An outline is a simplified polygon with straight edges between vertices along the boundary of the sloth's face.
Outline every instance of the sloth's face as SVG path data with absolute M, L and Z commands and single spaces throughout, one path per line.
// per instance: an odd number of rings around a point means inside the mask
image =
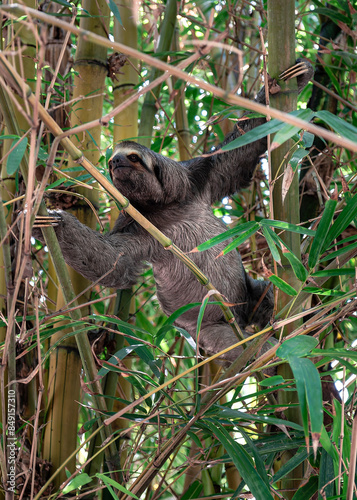
M 126 142 L 128 143 L 122 143 L 115 147 L 113 154 L 108 163 L 110 176 L 111 176 L 114 186 L 126 196 L 130 201 L 140 203 L 140 206 L 149 202 L 156 203 L 161 201 L 163 197 L 162 185 L 156 176 L 155 170 L 152 159 L 149 154 L 146 154 L 146 149 L 134 143 Z

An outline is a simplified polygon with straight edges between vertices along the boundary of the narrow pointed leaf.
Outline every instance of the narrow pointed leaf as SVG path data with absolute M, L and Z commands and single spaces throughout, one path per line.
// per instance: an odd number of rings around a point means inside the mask
M 308 272 L 301 262 L 300 261 L 296 256 L 294 256 L 296 255 L 289 250 L 284 252 L 284 256 L 287 258 L 291 265 L 293 271 L 297 279 L 303 283 L 305 283 L 306 280 L 308 276 Z
M 341 269 L 327 269 L 315 272 L 310 276 L 315 277 L 336 276 L 349 276 L 353 277 L 356 273 L 356 269 L 354 268 L 343 268 Z
M 319 479 L 317 476 L 311 476 L 308 481 L 307 483 L 300 487 L 294 495 L 292 499 L 293 500 L 305 500 L 309 498 L 313 498 L 314 496 L 317 492 L 318 491 Z
M 352 243 L 352 244 L 344 246 L 344 247 L 337 250 L 328 254 L 328 255 L 321 259 L 320 258 L 320 262 L 325 262 L 329 260 L 332 260 L 356 248 L 357 246 L 357 242 Z
M 276 242 L 279 243 L 285 257 L 287 258 L 291 265 L 295 275 L 300 281 L 305 282 L 308 276 L 308 272 L 305 268 L 301 262 L 290 249 L 286 245 L 282 239 L 277 235 L 273 232 L 274 236 L 272 235 Z
M 272 255 L 273 259 L 280 264 L 281 260 L 279 252 L 276 244 L 274 240 L 275 233 L 274 232 L 269 226 L 266 226 L 262 228 L 262 230 L 264 235 Z
M 111 11 L 120 24 L 121 26 L 122 24 L 122 22 L 119 9 L 117 5 L 114 0 L 108 0 L 109 7 Z
M 13 175 L 17 171 L 20 165 L 22 159 L 25 153 L 28 141 L 27 137 L 26 137 L 20 141 L 14 140 L 12 144 L 12 148 L 18 142 L 17 146 L 10 153 L 8 156 L 6 165 L 7 175 Z
M 275 118 L 247 132 L 243 135 L 232 141 L 228 144 L 223 147 L 222 150 L 226 151 L 234 149 L 256 141 L 270 134 L 276 133 L 286 125 Z M 304 116 L 309 116 L 309 120 L 316 114 L 310 111 L 312 110 L 301 109 L 303 110 L 297 110 L 290 113 L 293 116 L 304 119 Z M 287 126 L 295 128 L 292 134 L 293 136 L 299 129 L 290 125 Z M 310 112 L 308 115 L 308 111 Z
M 357 142 L 357 138 L 356 127 L 344 120 L 338 117 L 334 114 L 326 110 L 321 110 L 316 112 L 316 116 L 332 127 L 334 131 L 338 134 L 351 140 Z
M 292 369 L 296 383 L 305 432 L 305 436 L 308 436 L 307 411 L 308 409 L 310 416 L 310 423 L 313 440 L 315 436 L 320 436 L 323 423 L 323 407 L 321 381 L 318 371 L 315 365 L 308 358 L 289 357 L 289 363 Z
M 273 119 L 247 132 L 243 135 L 234 140 L 222 147 L 222 151 L 227 151 L 238 148 L 256 141 L 268 135 L 276 132 L 283 127 L 283 123 L 275 119 Z
M 350 199 L 331 227 L 326 238 L 326 240 L 323 251 L 344 231 L 351 222 L 357 215 L 357 194 Z
M 240 236 L 234 239 L 221 253 L 221 255 L 225 255 L 231 251 L 234 250 L 251 236 L 256 232 L 259 230 L 259 225 L 258 223 L 254 223 L 254 225 Z
M 227 240 L 252 228 L 257 226 L 257 222 L 253 221 L 250 221 L 245 223 L 228 230 L 216 236 L 197 246 L 194 250 L 199 251 L 203 251 L 207 250 L 216 245 Z
M 315 236 L 316 232 L 316 231 L 300 226 L 290 223 L 287 222 L 268 219 L 263 219 L 259 222 L 262 227 L 265 226 L 273 227 L 279 229 L 285 230 L 293 232 L 300 234 L 304 234 L 312 236 Z
M 298 148 L 293 154 L 291 157 L 290 162 L 289 162 L 294 172 L 295 172 L 296 169 L 301 160 L 309 154 L 309 151 L 303 148 Z
M 328 233 L 334 214 L 337 202 L 334 200 L 328 200 L 325 207 L 322 217 L 318 226 L 317 231 L 312 243 L 311 248 L 309 255 L 308 264 L 311 269 L 315 267 L 322 252 L 321 251 L 323 247 L 327 237 Z
M 302 357 L 308 355 L 318 344 L 318 340 L 313 337 L 307 336 L 300 336 L 284 341 L 280 347 L 276 350 L 276 355 L 282 359 L 289 360 L 290 357 Z
M 76 476 L 67 484 L 63 490 L 63 493 L 66 494 L 72 491 L 77 489 L 81 486 L 83 486 L 91 482 L 92 482 L 92 478 L 87 474 L 83 473 Z
M 274 500 L 266 484 L 257 471 L 254 466 L 252 459 L 243 446 L 236 442 L 225 428 L 217 423 L 206 422 L 213 433 L 222 444 L 245 482 L 256 500 Z
M 295 296 L 297 295 L 297 291 L 290 285 L 286 282 L 277 276 L 273 274 L 267 278 L 276 286 L 285 293 L 291 296 Z
M 275 135 L 273 140 L 273 144 L 281 145 L 288 140 L 295 134 L 299 132 L 300 128 L 289 124 L 285 124 Z M 301 109 L 298 117 L 309 122 L 315 113 L 309 109 Z
M 136 495 L 132 493 L 123 486 L 109 476 L 105 474 L 101 473 L 97 473 L 96 475 L 99 479 L 103 481 L 103 483 L 107 485 L 107 487 L 112 486 L 120 491 L 133 498 L 137 500 L 139 500 L 139 499 Z
M 275 483 L 283 478 L 288 474 L 294 470 L 303 462 L 307 459 L 309 455 L 305 446 L 302 448 L 298 449 L 296 453 L 294 454 L 290 460 L 280 467 L 277 473 L 273 475 L 272 483 Z

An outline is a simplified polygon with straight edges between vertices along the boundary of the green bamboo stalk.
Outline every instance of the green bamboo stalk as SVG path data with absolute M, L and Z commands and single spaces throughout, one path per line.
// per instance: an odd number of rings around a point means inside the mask
M 154 91 L 146 94 L 142 109 L 141 116 L 146 119 L 141 119 L 139 129 L 140 144 L 150 148 L 153 127 L 157 110 L 156 105 L 157 100 L 160 94 L 161 84 Z M 170 50 L 173 37 L 177 13 L 177 0 L 167 0 L 166 5 L 164 18 L 161 26 L 159 42 L 157 49 L 159 57 L 162 61 L 166 61 L 167 57 L 167 52 Z M 157 68 L 153 68 L 149 79 L 152 83 L 162 72 Z
M 101 385 L 97 378 L 97 369 L 93 357 L 89 341 L 87 335 L 76 335 L 76 340 L 82 363 L 87 379 L 90 383 L 90 389 L 93 393 L 96 407 L 99 409 L 100 413 L 105 414 L 107 410 L 104 398 L 103 399 Z M 45 241 L 51 253 L 58 278 L 60 284 L 67 303 L 72 303 L 76 304 L 76 298 L 63 257 L 58 241 L 53 228 L 44 226 L 43 230 Z M 116 470 L 117 451 L 115 445 L 111 444 L 106 450 L 106 459 L 109 465 L 109 470 Z M 72 308 L 70 314 L 73 321 L 78 321 L 82 318 L 79 308 Z M 111 429 L 106 430 L 104 426 L 101 430 L 102 442 L 111 437 L 112 433 Z M 42 202 L 39 212 L 40 215 L 46 215 L 48 211 Z M 101 422 L 103 417 L 99 414 L 99 421 Z
M 49 406 L 47 412 L 48 423 L 45 428 L 43 447 L 43 456 L 56 468 L 75 450 L 78 425 L 78 401 L 80 397 L 80 383 L 81 361 L 76 345 L 76 337 L 66 337 L 68 331 L 64 329 L 51 337 L 51 345 L 56 344 L 61 338 L 65 337 L 60 346 L 50 355 L 49 379 L 51 383 L 49 390 Z M 72 97 L 75 103 L 72 107 L 70 120 L 72 128 L 85 123 L 89 114 L 93 119 L 102 117 L 103 101 L 103 91 L 107 68 L 106 64 L 107 48 L 81 38 L 78 43 L 74 65 L 76 72 L 74 78 L 73 93 Z M 109 27 L 109 8 L 105 0 L 85 0 L 82 5 L 86 15 L 80 18 L 80 29 L 105 36 Z M 101 124 L 92 129 L 90 135 L 86 132 L 72 136 L 72 141 L 77 146 L 81 145 L 86 155 L 96 165 L 100 156 Z M 90 291 L 83 293 L 90 286 L 90 282 L 77 273 L 71 268 L 67 268 L 76 295 L 80 304 L 90 303 Z M 80 201 L 70 210 L 80 222 L 95 229 L 96 221 L 95 215 L 88 204 Z M 94 206 L 98 206 L 98 190 L 85 190 L 79 187 L 78 191 L 84 194 Z M 66 299 L 59 289 L 56 308 L 60 310 L 66 305 Z M 65 471 L 56 477 L 55 487 L 59 486 L 66 478 Z M 89 305 L 81 309 L 81 316 L 86 316 L 89 312 Z M 75 456 L 73 456 L 70 470 L 75 470 Z M 76 166 L 73 161 L 69 161 L 69 168 Z M 74 177 L 83 172 L 73 172 Z
M 18 290 L 14 285 L 11 268 L 11 261 L 9 239 L 5 239 L 0 250 L 0 260 L 2 264 L 0 270 L 0 294 L 6 297 L 6 302 L 0 297 L 0 308 L 9 319 L 8 326 L 6 333 L 4 328 L 0 328 L 0 341 L 4 340 L 4 332 L 6 337 L 5 352 L 7 357 L 3 356 L 1 371 L 1 398 L 0 407 L 7 402 L 9 390 L 16 390 L 16 339 L 15 306 Z M 34 88 L 35 62 L 36 44 L 34 34 L 31 30 L 24 26 L 12 22 L 7 25 L 5 43 L 6 45 L 15 47 L 15 39 L 17 49 L 12 57 L 12 61 Z M 0 108 L 6 125 L 5 134 L 11 134 L 20 136 L 29 129 L 29 123 L 1 88 L 0 95 Z M 0 203 L 7 201 L 16 188 L 15 175 L 8 175 L 5 159 L 0 168 L 1 183 L 0 188 Z M 22 414 L 24 419 L 30 419 L 35 414 L 37 403 L 36 380 L 32 380 L 27 387 L 28 393 L 27 403 Z M 11 221 L 13 209 L 11 205 L 5 216 L 3 205 L 0 209 L 1 228 L 0 233 L 0 241 L 6 236 L 7 224 Z M 26 153 L 21 161 L 20 168 L 23 173 L 24 180 L 27 181 L 28 154 Z M 3 157 L 7 154 L 12 146 L 12 140 L 4 140 L 2 147 Z M 24 0 L 25 6 L 36 9 L 36 0 Z M 3 420 L 7 408 L 1 408 L 1 422 L 5 424 L 7 419 Z M 3 424 L 4 449 L 7 455 L 8 450 L 5 437 L 5 426 Z M 14 496 L 10 491 L 6 493 L 6 498 L 10 500 Z M 17 97 L 19 104 L 23 105 L 22 99 Z M 4 33 L 1 28 L 1 40 Z M 4 498 L 0 491 L 0 499 Z M 6 480 L 2 485 L 7 486 Z M 22 251 L 20 244 L 18 251 Z
M 268 31 L 269 71 L 270 77 L 277 78 L 282 71 L 295 63 L 295 0 L 268 0 L 268 26 L 275 28 Z M 291 174 L 291 167 L 288 162 L 290 150 L 293 144 L 291 140 L 286 142 L 271 152 L 271 177 L 273 184 L 273 212 L 272 217 L 299 225 L 299 180 L 297 171 L 292 179 L 287 194 L 283 193 L 287 181 L 285 176 Z M 297 109 L 297 83 L 294 79 L 286 83 L 280 82 L 283 91 L 270 97 L 270 102 L 274 108 L 287 112 Z M 288 419 L 301 424 L 300 410 L 290 406 L 299 402 L 297 392 L 278 391 L 278 402 L 283 406 L 287 406 L 286 415 Z M 282 487 L 286 492 L 286 498 L 291 500 L 303 477 L 304 466 L 302 465 L 292 471 L 282 482 Z M 278 275 L 297 290 L 301 286 L 284 254 L 282 260 L 282 267 L 278 267 Z M 300 235 L 292 232 L 286 232 L 283 236 L 283 240 L 296 256 L 301 260 L 300 243 Z M 278 373 L 285 379 L 293 378 L 290 366 L 286 363 L 278 367 Z M 277 309 L 281 311 L 290 299 L 287 295 L 279 291 Z M 282 331 L 284 336 L 293 332 L 299 325 L 300 321 L 288 324 Z M 283 454 L 281 463 L 285 463 L 291 458 L 293 453 L 289 451 Z M 280 47 L 284 47 L 283 52 Z
M 174 96 L 175 110 L 176 132 L 178 141 L 179 157 L 181 161 L 189 160 L 191 157 L 190 153 L 191 135 L 189 128 L 186 107 L 185 108 L 184 93 L 185 85 L 182 81 L 180 87 L 176 89 L 176 92 Z M 177 27 L 175 30 L 175 35 L 173 41 L 173 48 L 174 52 L 178 52 L 179 48 L 179 31 Z M 173 77 L 173 86 L 175 87 L 180 79 Z
M 2 245 L 0 248 L 0 264 L 3 268 L 3 272 L 7 291 L 7 311 L 11 310 L 13 299 L 12 264 L 11 262 L 10 247 L 7 235 L 7 227 L 3 204 L 0 191 L 0 241 L 2 241 Z M 12 327 L 8 329 L 6 334 L 8 338 L 6 339 L 9 345 L 7 359 L 2 354 L 2 362 L 0 368 L 1 387 L 2 401 L 6 402 L 7 398 L 4 389 L 7 381 L 7 389 L 16 390 L 16 349 L 15 322 L 13 322 Z M 7 467 L 6 454 L 2 451 L 0 455 L 0 466 L 3 486 L 7 484 Z M 4 424 L 3 429 L 3 438 L 2 442 L 3 450 L 7 450 L 6 446 L 7 442 Z M 1 416 L 1 421 L 5 423 L 7 420 L 5 416 L 6 408 L 1 408 L 2 412 Z

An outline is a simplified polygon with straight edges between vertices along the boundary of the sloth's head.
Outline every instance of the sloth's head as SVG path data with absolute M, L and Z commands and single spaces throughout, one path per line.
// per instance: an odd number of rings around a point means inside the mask
M 182 197 L 183 193 L 182 188 L 188 185 L 187 174 L 181 164 L 154 152 L 143 146 L 132 141 L 123 141 L 115 146 L 111 157 L 108 162 L 109 172 L 114 185 L 117 189 L 133 203 L 143 207 L 154 205 L 165 205 Z
M 116 188 L 132 202 L 140 202 L 141 205 L 151 201 L 155 203 L 159 202 L 163 197 L 163 187 L 161 181 L 160 171 L 155 166 L 155 158 L 152 152 L 147 148 L 132 141 L 125 141 L 115 146 L 113 153 L 108 163 L 110 176 Z

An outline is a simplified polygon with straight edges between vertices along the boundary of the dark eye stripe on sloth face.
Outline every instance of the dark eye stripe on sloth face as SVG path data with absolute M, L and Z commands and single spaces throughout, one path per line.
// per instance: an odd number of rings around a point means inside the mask
M 115 146 L 112 157 L 113 158 L 118 154 L 120 154 L 127 157 L 130 162 L 135 163 L 139 163 L 146 170 L 152 173 L 153 169 L 152 158 L 145 151 L 141 149 L 140 145 L 138 145 L 137 149 L 132 146 L 128 146 L 120 144 Z

